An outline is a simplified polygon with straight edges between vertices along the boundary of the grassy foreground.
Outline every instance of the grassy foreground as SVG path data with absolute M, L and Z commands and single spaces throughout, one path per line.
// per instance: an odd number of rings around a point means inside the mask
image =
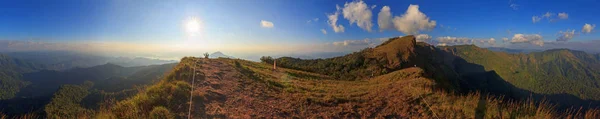
M 499 97 L 484 95 L 478 93 L 460 94 L 451 93 L 438 88 L 432 80 L 422 76 L 424 72 L 419 68 L 407 68 L 365 80 L 352 81 L 334 80 L 330 77 L 313 73 L 282 68 L 273 71 L 271 65 L 241 60 L 229 59 L 200 59 L 187 57 L 183 59 L 179 65 L 167 76 L 160 82 L 146 89 L 132 98 L 119 102 L 113 106 L 104 108 L 87 118 L 187 118 L 189 93 L 191 86 L 190 80 L 194 67 L 199 68 L 194 87 L 192 117 L 197 118 L 258 118 L 281 117 L 308 118 L 431 118 L 573 118 L 594 118 L 600 116 L 599 110 L 591 110 L 583 111 L 576 109 L 561 112 L 555 111 L 552 105 L 547 103 L 536 103 L 532 100 L 509 101 Z
M 555 111 L 552 105 L 547 103 L 536 103 L 532 100 L 519 100 L 515 101 L 505 100 L 501 97 L 488 96 L 479 93 L 459 94 L 446 91 L 438 87 L 433 80 L 423 77 L 424 71 L 419 68 L 407 68 L 365 80 L 348 81 L 334 79 L 328 76 L 303 71 L 280 68 L 273 70 L 271 65 L 255 62 L 233 59 L 203 59 L 187 57 L 183 59 L 166 77 L 156 84 L 146 88 L 131 98 L 106 106 L 93 113 L 82 112 L 78 114 L 77 118 L 96 118 L 100 119 L 111 118 L 187 118 L 192 75 L 195 67 L 198 74 L 194 76 L 196 81 L 194 84 L 192 113 L 193 118 L 266 118 L 281 117 L 304 118 L 593 118 L 600 117 L 600 110 L 590 110 L 584 111 L 576 109 L 561 112 Z M 25 115 L 18 117 L 23 119 L 38 118 L 34 115 Z M 0 114 L 0 119 L 8 118 Z

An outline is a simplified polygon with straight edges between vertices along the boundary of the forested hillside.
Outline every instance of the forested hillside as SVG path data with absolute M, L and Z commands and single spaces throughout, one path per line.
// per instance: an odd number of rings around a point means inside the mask
M 0 103 L 1 112 L 8 115 L 18 115 L 28 113 L 33 113 L 37 115 L 45 115 L 49 110 L 45 110 L 44 105 L 49 104 L 56 106 L 68 102 L 78 106 L 68 109 L 76 109 L 80 107 L 86 110 L 92 111 L 99 108 L 104 103 L 118 101 L 137 93 L 136 87 L 140 88 L 151 83 L 156 82 L 177 63 L 170 64 L 132 67 L 124 67 L 112 64 L 108 64 L 86 68 L 76 68 L 64 71 L 46 70 L 42 70 L 38 71 L 17 73 L 18 77 L 10 80 L 26 84 L 19 87 L 20 90 L 16 90 L 13 97 L 1 100 Z M 61 101 L 64 100 L 73 100 L 69 95 L 75 95 L 68 92 L 85 92 L 85 95 L 76 100 L 77 102 Z M 75 88 L 79 85 L 85 85 L 84 88 Z M 55 108 L 62 109 L 67 109 L 62 106 Z M 61 104 L 54 104 L 59 100 Z M 57 95 L 68 95 L 62 96 L 57 97 Z M 7 92 L 10 90 L 1 90 Z
M 579 51 L 563 49 L 557 49 L 540 52 L 534 52 L 527 54 L 510 54 L 502 52 L 496 52 L 470 45 L 442 47 L 441 48 L 462 58 L 467 62 L 481 65 L 487 71 L 492 71 L 496 72 L 499 78 L 513 85 L 517 88 L 548 96 L 563 94 L 572 95 L 580 99 L 579 101 L 575 100 L 570 100 L 569 96 L 555 97 L 560 99 L 556 99 L 564 103 L 572 104 L 583 102 L 580 100 L 600 100 L 600 68 L 600 61 L 594 55 Z M 474 68 L 464 67 L 458 72 L 463 72 L 463 75 L 469 75 L 465 73 Z M 590 104 L 586 101 L 585 104 L 577 104 L 581 106 L 594 105 L 598 104 Z M 523 95 L 530 95 L 528 94 L 520 94 Z
M 16 93 L 20 91 L 22 87 L 27 86 L 29 83 L 19 79 L 22 78 L 22 73 L 32 72 L 38 69 L 43 68 L 43 66 L 37 65 L 33 63 L 13 58 L 7 55 L 1 54 L 0 55 L 0 100 L 4 99 L 8 99 L 13 97 L 17 94 Z

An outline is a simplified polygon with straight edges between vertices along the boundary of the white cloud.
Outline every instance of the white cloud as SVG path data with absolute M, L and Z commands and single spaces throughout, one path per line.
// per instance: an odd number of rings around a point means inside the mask
M 510 7 L 514 10 L 518 10 L 518 9 L 520 5 L 516 4 L 514 0 L 509 0 L 508 4 L 509 2 L 509 7 Z
M 423 42 L 430 43 L 430 39 L 431 41 L 432 36 L 430 36 L 427 34 L 420 34 L 416 36 L 416 41 L 419 42 Z
M 494 46 L 496 42 L 494 38 L 490 38 L 487 42 L 488 44 Z
M 510 4 L 509 7 L 510 7 L 514 10 L 518 10 L 518 6 L 520 5 L 516 4 L 512 3 L 514 4 Z
M 272 22 L 264 20 L 261 20 L 260 25 L 261 23 L 261 27 L 266 28 L 273 28 L 274 26 L 274 24 Z
M 348 20 L 350 24 L 354 24 L 355 23 L 361 28 L 370 32 L 373 25 L 371 17 L 372 17 L 372 12 L 368 5 L 362 1 L 354 1 L 356 2 L 345 3 L 344 8 L 342 8 L 343 17 Z
M 378 24 L 380 31 L 386 30 L 392 28 L 392 21 L 391 23 L 392 16 L 390 10 L 391 10 L 389 6 L 383 6 L 379 13 L 378 14 Z
M 318 18 L 313 18 L 315 19 L 311 19 L 307 21 L 307 23 L 316 22 L 320 19 Z
M 439 28 L 440 28 L 444 30 L 455 30 L 457 29 L 450 26 L 441 24 L 440 23 Z
M 474 40 L 468 38 L 460 37 L 453 37 L 448 36 L 444 37 L 440 37 L 436 38 L 439 43 L 438 45 L 443 44 L 444 46 L 451 45 L 456 45 L 469 44 L 473 44 L 474 42 Z
M 328 15 L 328 19 L 327 23 L 332 27 L 335 33 L 344 32 L 344 26 L 342 25 L 337 25 L 337 23 L 339 12 L 336 11 L 334 14 Z M 339 8 L 337 5 L 336 8 Z
M 560 13 L 558 13 L 559 20 L 560 19 L 568 19 L 568 14 L 564 12 Z
M 549 18 L 555 15 L 553 14 L 555 13 L 547 12 L 543 15 L 541 16 L 544 18 Z
M 372 9 L 376 8 L 378 6 L 376 5 L 372 5 L 371 8 Z
M 533 24 L 534 23 L 539 22 L 542 18 L 537 16 L 533 16 L 532 19 Z
M 419 11 L 419 6 L 417 5 L 413 5 L 411 4 L 408 8 L 405 14 L 403 14 L 400 18 L 399 16 L 395 16 L 393 20 L 392 19 L 393 24 L 397 30 L 405 34 L 418 34 L 419 31 L 426 30 L 430 30 L 436 27 L 436 20 L 431 20 L 423 13 Z
M 560 36 L 555 40 L 557 41 L 568 41 L 572 39 L 575 35 L 575 30 L 570 30 L 572 31 L 566 30 L 566 32 L 562 32 L 562 31 L 559 32 Z
M 514 44 L 521 43 L 528 43 L 533 45 L 542 46 L 544 45 L 543 37 L 537 34 L 515 34 L 510 42 Z
M 568 19 L 569 15 L 568 14 L 564 12 L 556 14 L 557 13 L 547 12 L 541 15 L 541 17 L 539 16 L 533 16 L 532 19 L 533 23 L 536 23 L 542 20 L 542 19 L 546 19 L 551 22 L 552 22 L 563 19 Z
M 321 31 L 323 34 L 327 34 L 327 31 L 325 29 L 321 29 Z
M 505 43 L 509 42 L 509 39 L 507 38 L 502 38 L 503 43 Z
M 369 45 L 371 43 L 369 39 L 365 39 L 363 40 L 347 40 L 335 42 L 333 42 L 333 45 L 338 46 L 349 46 L 364 45 Z
M 477 39 L 462 37 L 456 37 L 446 36 L 444 37 L 437 37 L 437 45 L 439 46 L 443 46 L 460 45 L 473 44 L 481 46 L 487 46 L 485 45 L 491 46 L 495 46 L 496 42 L 496 40 L 495 38 L 483 39 Z
M 583 29 L 582 27 L 582 32 L 585 33 L 591 33 L 595 27 L 597 25 L 593 24 L 586 24 L 588 23 L 584 24 Z

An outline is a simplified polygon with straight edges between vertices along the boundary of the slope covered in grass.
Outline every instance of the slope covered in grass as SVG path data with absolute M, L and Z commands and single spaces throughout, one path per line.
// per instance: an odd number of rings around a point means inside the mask
M 340 80 L 361 80 L 385 74 L 402 69 L 412 67 L 418 67 L 425 70 L 425 76 L 434 80 L 445 88 L 452 90 L 458 91 L 460 77 L 456 73 L 445 59 L 455 57 L 449 56 L 438 49 L 428 44 L 419 42 L 417 43 L 414 36 L 410 35 L 409 36 L 392 38 L 378 46 L 373 48 L 367 48 L 361 51 L 338 57 L 323 59 L 302 59 L 287 57 L 283 57 L 275 59 L 263 58 L 263 62 L 266 62 L 272 64 L 273 60 L 277 60 L 277 65 L 283 67 L 318 73 L 325 75 L 328 75 Z
M 594 55 L 583 52 L 564 49 L 549 50 L 541 52 L 535 52 L 527 54 L 509 54 L 502 52 L 496 52 L 470 45 L 464 45 L 462 46 L 453 46 L 441 48 L 464 59 L 467 62 L 481 65 L 487 71 L 495 71 L 501 79 L 506 81 L 518 88 L 524 89 L 536 93 L 546 95 L 554 95 L 561 94 L 572 95 L 583 100 L 600 100 L 600 61 Z M 590 104 L 586 101 L 569 100 L 568 96 L 556 96 L 557 100 L 568 105 L 572 105 L 576 103 L 583 103 L 581 105 L 598 105 L 596 104 Z M 464 67 L 459 71 L 464 75 L 468 75 L 466 72 L 474 68 Z
M 543 103 L 539 105 L 533 102 L 511 101 L 498 97 L 482 95 L 478 93 L 462 94 L 445 91 L 439 87 L 435 80 L 425 77 L 426 71 L 417 67 L 405 68 L 365 80 L 347 81 L 324 75 L 285 68 L 272 69 L 272 65 L 235 59 L 201 59 L 188 57 L 181 60 L 180 64 L 166 77 L 156 84 L 139 93 L 135 96 L 119 103 L 112 107 L 101 110 L 92 116 L 103 118 L 149 118 L 154 116 L 180 118 L 187 118 L 190 92 L 191 87 L 195 87 L 191 94 L 193 98 L 191 111 L 194 118 L 267 118 L 280 117 L 303 118 L 416 118 L 474 118 L 478 117 L 495 118 L 552 118 L 572 116 L 583 117 L 595 117 L 597 113 L 593 110 L 584 113 L 580 112 L 572 113 L 554 111 L 551 105 Z M 196 80 L 192 86 L 192 76 Z M 195 70 L 198 74 L 193 76 Z

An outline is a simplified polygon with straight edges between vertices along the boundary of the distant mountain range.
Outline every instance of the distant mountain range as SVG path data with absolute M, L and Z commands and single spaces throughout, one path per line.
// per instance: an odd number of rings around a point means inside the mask
M 58 70 L 65 70 L 78 67 L 82 68 L 95 66 L 104 64 L 109 63 L 127 67 L 136 66 L 141 66 L 171 63 L 178 62 L 174 60 L 167 60 L 153 59 L 138 57 L 133 58 L 129 57 L 112 57 L 95 55 L 82 53 L 63 51 L 53 51 L 43 52 L 12 52 L 2 53 L 11 57 L 22 60 L 46 66 L 45 69 Z
M 86 95 L 95 96 L 85 99 L 87 108 L 98 108 L 100 103 L 106 100 L 117 99 L 123 99 L 137 91 L 134 86 L 142 86 L 150 84 L 158 80 L 176 64 L 171 61 L 157 60 L 142 58 L 122 58 L 112 59 L 108 58 L 77 54 L 47 53 L 9 53 L 10 55 L 0 53 L 0 114 L 15 115 L 19 115 L 27 113 L 39 113 L 43 114 L 43 106 L 50 102 L 50 98 L 63 86 L 68 85 L 84 85 L 84 82 L 90 82 L 93 86 L 86 87 Z M 108 60 L 121 64 L 117 65 L 112 63 L 108 63 L 92 66 L 98 63 L 107 62 Z M 139 66 L 125 67 L 121 65 L 146 65 L 148 66 Z M 64 91 L 69 94 L 72 88 Z M 13 58 L 12 54 L 21 58 Z
M 209 54 L 209 57 L 212 58 L 234 58 L 234 57 L 226 55 L 223 53 L 219 51 Z
M 0 113 L 11 115 L 20 115 L 26 113 L 38 113 L 43 114 L 44 112 L 42 107 L 51 102 L 50 98 L 65 85 L 90 85 L 85 90 L 87 95 L 96 97 L 85 98 L 85 105 L 89 108 L 99 108 L 100 104 L 107 100 L 119 100 L 124 99 L 137 91 L 134 86 L 142 86 L 150 84 L 157 81 L 177 63 L 172 63 L 157 65 L 129 67 L 125 67 L 109 63 L 102 65 L 84 68 L 74 68 L 62 71 L 44 69 L 43 65 L 37 65 L 20 60 L 0 56 L 0 75 L 0 109 Z M 69 92 L 78 88 L 73 89 L 63 90 L 70 96 Z M 89 81 L 89 84 L 84 83 Z M 83 96 L 82 98 L 89 96 Z

